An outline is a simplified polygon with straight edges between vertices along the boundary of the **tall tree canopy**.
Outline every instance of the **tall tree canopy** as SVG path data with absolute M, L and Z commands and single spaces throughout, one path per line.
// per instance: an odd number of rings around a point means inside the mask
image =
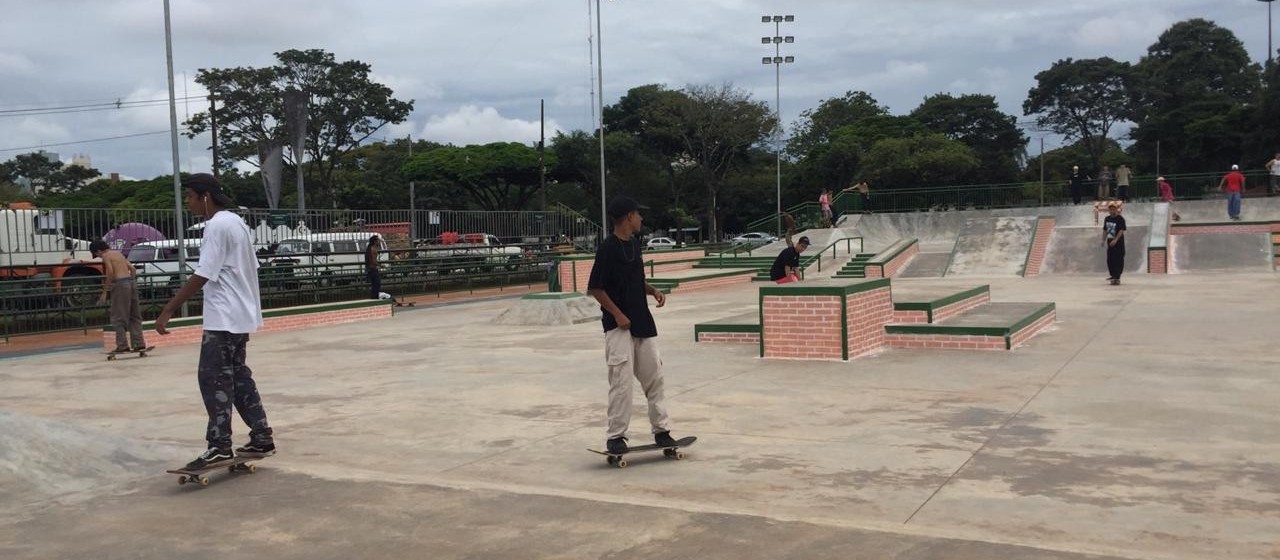
M 256 166 L 261 164 L 261 154 L 270 147 L 288 145 L 284 100 L 287 91 L 299 91 L 307 101 L 306 156 L 310 161 L 304 172 L 311 192 L 323 193 L 326 202 L 335 203 L 336 199 L 332 177 L 339 157 L 359 146 L 387 123 L 402 123 L 413 109 L 413 102 L 394 99 L 391 88 L 370 79 L 371 65 L 355 60 L 337 62 L 333 53 L 318 49 L 276 52 L 277 65 L 263 68 L 242 67 L 223 69 L 201 69 L 195 79 L 215 97 L 217 109 L 212 117 L 207 111 L 195 114 L 187 123 L 189 137 L 211 130 L 216 122 L 220 159 L 228 168 L 233 161 L 244 161 Z M 294 153 L 290 161 L 297 173 L 300 156 Z
M 1089 152 L 1093 169 L 1099 168 L 1104 143 L 1114 125 L 1129 116 L 1129 86 L 1132 80 L 1131 64 L 1104 58 L 1075 60 L 1069 58 L 1057 61 L 1047 70 L 1038 73 L 1035 77 L 1037 85 L 1030 90 L 1023 106 L 1024 114 L 1037 116 L 1037 124 L 1060 134 L 1070 140 L 1083 139 L 1092 147 Z
M 978 164 L 970 175 L 960 179 L 972 183 L 1003 183 L 1016 181 L 1024 158 L 1027 138 L 1017 126 L 1016 118 L 1000 111 L 994 96 L 974 94 L 955 96 L 945 92 L 927 98 L 910 114 L 929 130 L 940 133 L 969 147 L 978 160 Z
M 1136 153 L 1143 154 L 1145 163 L 1151 163 L 1159 141 L 1163 172 L 1215 170 L 1242 160 L 1252 103 L 1260 87 L 1261 68 L 1250 60 L 1244 46 L 1231 31 L 1204 19 L 1192 19 L 1175 24 L 1163 33 L 1134 68 L 1133 117 L 1138 126 L 1132 131 Z

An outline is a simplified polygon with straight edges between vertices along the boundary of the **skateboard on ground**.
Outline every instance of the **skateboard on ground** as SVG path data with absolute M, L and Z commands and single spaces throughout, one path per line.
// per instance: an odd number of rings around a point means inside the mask
M 179 468 L 165 471 L 166 473 L 180 475 L 178 481 L 179 485 L 184 485 L 189 482 L 198 484 L 202 486 L 207 486 L 210 480 L 205 474 L 209 472 L 225 468 L 230 473 L 246 472 L 251 473 L 256 472 L 256 465 L 252 463 L 263 459 L 268 456 L 243 455 L 200 469 L 193 469 Z
M 146 357 L 149 352 L 155 349 L 155 346 L 151 346 L 138 350 L 129 350 L 117 352 L 113 351 L 106 352 L 107 360 L 110 361 L 117 359 L 117 356 L 132 354 L 137 354 L 139 358 Z
M 669 458 L 680 460 L 686 456 L 678 449 L 691 446 L 697 440 L 697 436 L 687 436 L 676 441 L 674 446 L 660 446 L 656 444 L 633 446 L 629 447 L 626 453 L 622 454 L 612 454 L 606 451 L 597 450 L 588 448 L 588 451 L 605 456 L 608 464 L 620 468 L 625 468 L 628 464 L 624 457 L 626 454 L 662 450 L 664 455 Z

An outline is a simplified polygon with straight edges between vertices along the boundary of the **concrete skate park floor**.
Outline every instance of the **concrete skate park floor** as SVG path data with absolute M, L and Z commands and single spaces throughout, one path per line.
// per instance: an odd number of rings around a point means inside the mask
M 196 393 L 194 346 L 167 348 L 146 358 L 106 363 L 95 350 L 0 359 L 0 557 L 17 559 L 106 558 L 685 558 L 1280 558 L 1280 417 L 1274 341 L 1280 307 L 1273 273 L 1169 276 L 1126 275 L 1124 286 L 1108 286 L 1098 277 L 988 278 L 994 301 L 1056 301 L 1059 323 L 1014 352 L 892 351 L 850 362 L 762 361 L 756 346 L 694 345 L 693 324 L 753 311 L 757 284 L 672 295 L 657 315 L 675 436 L 699 435 L 684 462 L 640 455 L 627 469 L 614 469 L 583 448 L 602 446 L 605 393 L 602 338 L 595 323 L 558 327 L 498 327 L 488 323 L 514 299 L 409 310 L 390 320 L 255 336 L 248 353 L 282 451 L 251 475 L 214 474 L 210 487 L 180 486 L 162 469 L 188 460 L 203 447 L 204 414 Z M 894 280 L 896 287 L 974 286 L 972 279 Z M 638 394 L 632 441 L 647 442 L 643 398 Z

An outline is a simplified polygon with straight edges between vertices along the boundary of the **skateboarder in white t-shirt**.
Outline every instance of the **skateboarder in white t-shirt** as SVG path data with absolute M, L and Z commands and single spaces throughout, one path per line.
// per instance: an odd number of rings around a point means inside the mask
M 227 210 L 233 203 L 211 174 L 193 174 L 183 182 L 187 207 L 192 213 L 205 217 L 199 261 L 192 276 L 165 306 L 155 322 L 157 334 L 168 335 L 167 324 L 177 309 L 195 293 L 203 289 L 203 333 L 198 370 L 198 382 L 209 418 L 206 434 L 208 449 L 187 465 L 187 469 L 201 469 L 233 459 L 231 417 L 233 406 L 250 430 L 248 444 L 235 450 L 234 455 L 265 457 L 275 453 L 274 439 L 250 369 L 245 363 L 248 337 L 263 324 L 257 271 L 258 263 L 253 248 L 250 229 L 241 217 Z

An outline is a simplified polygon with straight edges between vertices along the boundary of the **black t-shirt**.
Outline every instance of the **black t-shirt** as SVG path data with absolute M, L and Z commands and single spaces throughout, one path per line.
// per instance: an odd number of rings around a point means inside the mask
M 800 253 L 793 247 L 789 247 L 780 252 L 772 265 L 770 272 L 770 279 L 775 281 L 786 277 L 787 273 L 786 267 L 789 266 L 798 269 L 800 265 L 799 259 Z
M 645 289 L 646 285 L 640 239 L 635 236 L 625 242 L 611 233 L 598 248 L 588 282 L 588 289 L 602 289 L 631 322 L 630 330 L 633 337 L 644 338 L 657 336 L 656 325 L 648 307 Z M 613 316 L 602 307 L 602 323 L 605 333 L 618 326 Z
M 1105 218 L 1103 225 L 1107 241 L 1117 238 L 1119 232 L 1127 230 L 1125 219 L 1121 215 L 1109 216 Z M 1120 237 L 1114 246 L 1120 249 L 1124 249 L 1124 237 Z

